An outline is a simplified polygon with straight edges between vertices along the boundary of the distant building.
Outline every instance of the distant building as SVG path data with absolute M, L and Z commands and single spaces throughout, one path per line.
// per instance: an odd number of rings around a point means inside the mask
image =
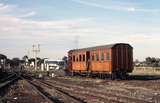
M 35 59 L 31 58 L 29 61 L 29 66 L 33 68 L 35 67 Z
M 41 63 L 41 70 L 44 71 L 52 71 L 62 69 L 66 68 L 65 67 L 65 62 L 62 60 L 56 60 L 48 59 L 44 59 L 44 63 Z

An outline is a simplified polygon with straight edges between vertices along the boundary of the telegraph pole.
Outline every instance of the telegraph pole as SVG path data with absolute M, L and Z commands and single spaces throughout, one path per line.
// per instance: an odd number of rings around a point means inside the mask
M 35 59 L 35 72 L 37 69 L 37 59 L 38 55 L 40 52 L 40 44 L 36 45 L 32 45 L 33 48 L 32 53 L 33 51 L 33 56 Z

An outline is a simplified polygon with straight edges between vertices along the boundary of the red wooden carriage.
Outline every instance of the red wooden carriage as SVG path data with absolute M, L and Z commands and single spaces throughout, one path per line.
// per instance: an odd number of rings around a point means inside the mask
M 72 74 L 72 75 L 76 73 L 83 74 L 81 73 L 92 74 L 111 74 L 112 77 L 125 77 L 127 73 L 131 73 L 133 70 L 133 49 L 131 45 L 124 43 L 117 43 L 115 44 L 106 45 L 87 48 L 70 50 L 68 53 L 68 58 L 69 56 L 68 63 L 67 72 Z

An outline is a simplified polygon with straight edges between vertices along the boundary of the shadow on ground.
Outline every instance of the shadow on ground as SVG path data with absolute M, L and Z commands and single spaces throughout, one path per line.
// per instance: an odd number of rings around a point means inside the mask
M 160 80 L 160 75 L 155 75 L 157 76 L 153 75 L 130 75 L 128 78 L 128 80 Z

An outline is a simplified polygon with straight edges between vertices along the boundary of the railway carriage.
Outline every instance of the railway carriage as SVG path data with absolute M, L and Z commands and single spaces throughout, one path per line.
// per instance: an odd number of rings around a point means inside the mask
M 112 79 L 117 78 L 122 78 L 126 77 L 127 74 L 132 72 L 133 70 L 133 48 L 131 45 L 124 43 L 118 43 L 114 44 L 100 46 L 92 47 L 87 48 L 70 50 L 68 53 L 69 60 L 68 58 L 67 74 L 68 73 L 73 75 L 76 74 L 84 74 L 89 75 L 98 74 L 101 76 L 105 76 L 109 74 L 110 75 Z

